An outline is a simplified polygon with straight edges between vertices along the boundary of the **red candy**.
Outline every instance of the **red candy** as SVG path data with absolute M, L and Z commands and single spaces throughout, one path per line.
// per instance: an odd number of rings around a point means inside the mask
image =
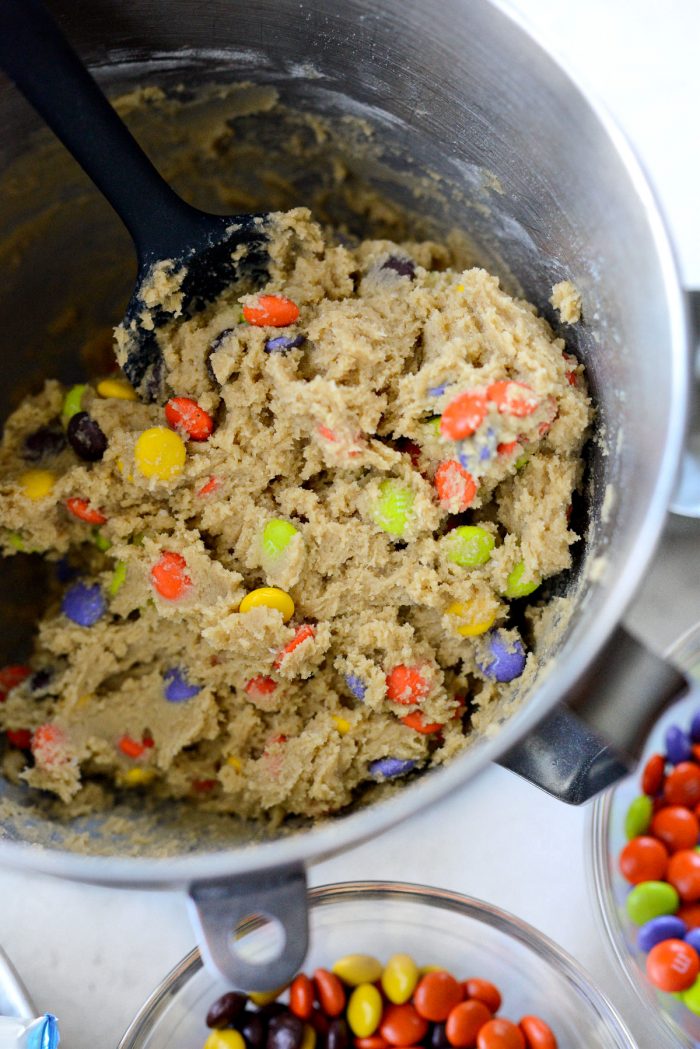
M 700 904 L 685 904 L 680 907 L 676 915 L 683 920 L 687 924 L 689 928 L 700 928 Z
M 127 756 L 135 759 L 142 756 L 146 748 L 145 744 L 138 741 L 127 735 L 121 737 L 117 744 L 119 750 Z
M 679 806 L 674 806 L 661 809 L 653 816 L 650 829 L 652 834 L 664 843 L 670 852 L 674 852 L 691 848 L 697 843 L 700 832 L 700 825 L 696 816 L 687 809 Z
M 363 1038 L 355 1038 L 354 1043 L 355 1049 L 388 1049 L 389 1043 L 379 1035 L 373 1035 Z
M 669 861 L 666 879 L 678 892 L 684 903 L 695 903 L 700 900 L 700 854 L 693 849 L 677 851 Z
M 313 979 L 317 998 L 322 1009 L 330 1017 L 337 1017 L 342 1013 L 346 1003 L 346 997 L 343 985 L 338 976 L 328 970 L 320 968 L 315 970 Z
M 413 1004 L 419 1015 L 425 1019 L 434 1022 L 441 1022 L 446 1020 L 453 1008 L 463 1000 L 462 988 L 456 979 L 449 973 L 445 971 L 427 973 L 419 982 L 413 994 Z
M 430 735 L 440 731 L 444 726 L 440 723 L 432 723 L 426 722 L 423 713 L 418 710 L 400 718 L 401 722 L 408 727 L 421 734 Z
M 650 757 L 645 766 L 643 771 L 641 784 L 643 792 L 650 796 L 654 796 L 658 794 L 664 782 L 665 768 L 665 759 L 663 755 L 659 754 L 655 754 Z
M 475 999 L 464 1001 L 455 1006 L 448 1016 L 445 1027 L 445 1035 L 450 1045 L 458 1049 L 469 1049 L 475 1045 L 477 1035 L 479 1031 L 492 1017 L 492 1013 L 484 1003 Z
M 388 1004 L 385 1009 L 379 1029 L 381 1035 L 390 1045 L 404 1047 L 414 1046 L 421 1042 L 428 1030 L 428 1022 L 420 1016 L 415 1007 L 410 1003 L 403 1004 Z
M 387 697 L 390 701 L 406 705 L 417 704 L 428 695 L 430 687 L 428 682 L 421 673 L 419 667 L 399 664 L 388 673 L 386 679 Z
M 45 723 L 37 728 L 34 732 L 31 741 L 31 750 L 38 764 L 44 767 L 65 763 L 68 759 L 66 748 L 67 738 L 63 730 L 53 723 Z
M 28 677 L 31 673 L 31 669 L 23 665 L 8 665 L 0 670 L 0 702 L 4 701 L 8 693 Z
M 89 501 L 78 498 L 68 498 L 66 501 L 66 506 L 69 512 L 75 517 L 83 521 L 93 525 L 101 525 L 106 523 L 107 519 L 100 511 L 90 507 Z
M 274 662 L 274 668 L 278 670 L 286 656 L 290 654 L 306 640 L 315 637 L 315 628 L 309 624 L 303 624 L 295 628 L 295 635 L 284 647 L 277 655 Z
M 682 762 L 675 766 L 666 778 L 664 786 L 664 798 L 669 805 L 678 805 L 693 808 L 700 802 L 700 767 L 691 762 Z
M 247 682 L 244 687 L 245 692 L 252 696 L 257 697 L 271 694 L 276 690 L 277 686 L 276 682 L 270 677 L 262 675 L 258 675 Z
M 497 452 L 499 456 L 509 456 L 515 453 L 520 443 L 517 439 L 511 442 L 499 443 L 497 446 Z
M 24 750 L 30 749 L 32 740 L 32 734 L 30 730 L 24 729 L 13 730 L 9 729 L 6 732 L 6 736 L 9 743 L 16 748 Z
M 176 600 L 181 597 L 192 587 L 192 579 L 186 574 L 187 564 L 185 558 L 178 553 L 171 551 L 165 551 L 158 562 L 151 568 L 151 578 L 154 589 L 166 600 Z
M 211 416 L 193 399 L 185 397 L 175 397 L 168 400 L 164 409 L 167 422 L 174 429 L 184 431 L 191 440 L 204 441 L 210 437 L 214 430 L 214 422 Z
M 477 485 L 472 475 L 455 460 L 448 460 L 438 466 L 435 476 L 435 486 L 441 506 L 453 514 L 465 511 L 471 505 L 477 492 Z
M 450 402 L 442 413 L 440 424 L 440 433 L 452 440 L 461 440 L 471 435 L 479 428 L 487 413 L 488 408 L 486 398 L 482 392 L 474 391 L 464 393 Z
M 308 1021 L 313 1014 L 315 1001 L 315 991 L 313 983 L 309 977 L 300 972 L 292 981 L 289 991 L 289 1007 L 291 1012 L 301 1020 Z
M 219 487 L 219 482 L 216 477 L 212 477 L 201 487 L 197 493 L 198 497 L 203 497 L 213 492 Z
M 526 1049 L 525 1037 L 519 1027 L 506 1019 L 494 1018 L 485 1024 L 479 1031 L 476 1044 L 478 1049 Z
M 550 1027 L 541 1018 L 531 1015 L 522 1017 L 519 1023 L 520 1029 L 525 1039 L 526 1049 L 558 1049 L 558 1043 Z
M 623 876 L 630 884 L 635 885 L 647 881 L 659 881 L 664 878 L 668 864 L 668 853 L 662 842 L 654 838 L 646 836 L 640 836 L 629 841 L 620 854 L 619 863 L 620 870 Z
M 537 397 L 527 385 L 511 381 L 499 381 L 490 385 L 487 390 L 488 400 L 496 405 L 500 413 L 518 417 L 525 417 L 536 411 L 539 403 Z
M 472 978 L 463 982 L 463 987 L 465 995 L 468 999 L 475 999 L 485 1004 L 490 1011 L 495 1014 L 500 1007 L 502 1001 L 500 992 L 494 984 L 486 980 L 478 978 Z
M 674 993 L 688 989 L 695 981 L 700 971 L 700 960 L 694 948 L 682 940 L 670 939 L 662 942 L 653 947 L 647 958 L 646 968 L 647 974 L 652 983 L 663 991 Z
M 299 309 L 295 303 L 289 299 L 278 295 L 261 295 L 253 302 L 243 306 L 243 316 L 248 323 L 255 326 L 262 326 L 283 327 L 294 323 L 299 318 Z

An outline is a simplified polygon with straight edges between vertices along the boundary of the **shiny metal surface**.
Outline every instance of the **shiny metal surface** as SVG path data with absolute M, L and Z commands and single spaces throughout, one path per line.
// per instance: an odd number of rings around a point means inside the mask
M 165 827 L 153 825 L 154 856 L 133 857 L 72 853 L 68 836 L 54 824 L 47 825 L 42 849 L 23 846 L 21 826 L 5 829 L 0 861 L 68 877 L 114 885 L 188 888 L 198 882 L 303 864 L 371 837 L 453 790 L 521 739 L 574 688 L 614 630 L 647 565 L 664 520 L 683 443 L 688 370 L 686 318 L 673 255 L 651 191 L 630 149 L 608 118 L 498 4 L 482 0 L 380 0 L 293 0 L 261 0 L 249 5 L 227 1 L 151 0 L 137 4 L 106 0 L 55 0 L 50 6 L 82 54 L 113 90 L 144 82 L 167 85 L 244 79 L 275 85 L 286 104 L 333 118 L 349 113 L 370 123 L 384 150 L 381 173 L 370 156 L 347 155 L 346 164 L 401 204 L 417 204 L 405 182 L 407 173 L 427 173 L 440 192 L 419 197 L 419 204 L 440 231 L 468 228 L 490 265 L 500 266 L 555 324 L 547 301 L 552 283 L 568 277 L 578 286 L 584 301 L 584 323 L 565 333 L 585 361 L 599 409 L 599 441 L 591 450 L 591 514 L 585 552 L 569 585 L 576 607 L 568 630 L 521 709 L 493 737 L 480 742 L 447 767 L 426 776 L 379 804 L 279 839 L 212 851 L 204 834 L 200 849 L 158 858 Z M 92 222 L 73 232 L 67 249 L 62 190 L 45 190 L 61 206 L 51 214 L 41 252 L 26 251 L 6 273 L 0 292 L 1 331 L 7 368 L 5 390 L 20 379 L 55 370 L 36 334 L 54 315 L 58 303 L 77 301 L 82 322 L 117 318 L 130 280 L 122 261 L 129 243 L 77 179 L 70 192 L 86 199 Z M 0 111 L 1 164 L 8 164 L 29 146 L 34 115 L 2 84 Z M 27 218 L 0 202 L 0 241 Z M 75 364 L 57 351 L 55 361 L 66 377 L 75 376 Z M 37 187 L 50 172 L 36 171 Z

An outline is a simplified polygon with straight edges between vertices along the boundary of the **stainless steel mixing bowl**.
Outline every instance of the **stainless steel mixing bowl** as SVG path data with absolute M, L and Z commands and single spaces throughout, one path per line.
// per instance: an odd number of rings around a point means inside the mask
M 652 193 L 631 151 L 608 117 L 500 4 L 486 0 L 298 0 L 51 0 L 50 7 L 107 90 L 120 94 L 142 83 L 194 96 L 200 84 L 246 80 L 274 87 L 286 106 L 322 116 L 341 132 L 333 141 L 309 143 L 329 172 L 343 170 L 345 188 L 365 183 L 416 214 L 438 235 L 467 228 L 490 265 L 501 269 L 556 324 L 547 300 L 553 283 L 569 277 L 583 294 L 584 320 L 566 335 L 584 360 L 599 410 L 598 440 L 591 446 L 588 531 L 575 569 L 561 586 L 575 606 L 565 629 L 553 633 L 537 684 L 501 726 L 442 769 L 425 775 L 380 802 L 319 824 L 270 833 L 200 815 L 185 834 L 179 813 L 126 809 L 133 836 L 117 832 L 98 815 L 60 824 L 23 792 L 7 787 L 2 800 L 0 862 L 64 877 L 112 885 L 184 889 L 190 893 L 204 948 L 223 972 L 244 987 L 277 986 L 299 965 L 305 946 L 305 864 L 369 838 L 461 786 L 490 760 L 499 759 L 569 801 L 579 801 L 624 772 L 660 706 L 683 685 L 679 676 L 620 632 L 618 624 L 653 552 L 669 502 L 683 442 L 688 374 L 686 317 L 673 254 Z M 38 121 L 9 84 L 0 89 L 0 308 L 5 397 L 43 375 L 80 376 L 74 348 L 82 332 L 117 319 L 129 292 L 130 245 L 117 222 L 71 162 L 37 133 Z M 294 153 L 276 155 L 284 124 L 271 112 L 243 115 L 243 124 L 279 168 L 276 186 L 286 204 L 306 202 L 323 188 Z M 237 957 L 231 930 L 252 911 L 270 913 L 285 926 L 286 946 L 265 972 Z M 34 610 L 15 557 L 2 584 L 3 642 L 12 660 Z M 219 184 L 243 184 L 266 205 L 271 183 L 249 162 L 246 168 L 221 170 Z M 155 137 L 150 148 L 176 186 L 181 175 L 176 147 L 161 155 Z M 214 210 L 233 211 L 206 193 L 195 187 L 194 198 Z M 367 206 L 364 223 L 372 228 L 380 212 Z M 332 219 L 336 198 L 330 189 L 324 199 Z M 344 117 L 367 133 L 358 139 Z

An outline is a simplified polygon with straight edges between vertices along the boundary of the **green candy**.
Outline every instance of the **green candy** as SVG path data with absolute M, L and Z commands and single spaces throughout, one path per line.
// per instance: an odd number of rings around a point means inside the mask
M 385 532 L 398 537 L 403 537 L 413 512 L 414 494 L 410 488 L 393 479 L 386 479 L 379 485 L 379 497 L 371 509 L 372 520 Z
M 627 839 L 630 840 L 641 835 L 645 834 L 649 827 L 653 816 L 653 803 L 651 798 L 643 794 L 632 801 L 626 813 L 624 827 Z
M 109 596 L 116 596 L 119 591 L 125 582 L 127 571 L 126 563 L 121 561 L 117 561 L 113 575 L 108 587 Z
M 700 977 L 687 989 L 680 993 L 679 997 L 689 1010 L 696 1015 L 700 1015 Z
M 529 462 L 529 456 L 525 453 L 524 453 L 518 457 L 515 462 L 515 469 L 519 471 Z
M 262 547 L 264 555 L 271 560 L 275 560 L 282 554 L 298 531 L 291 523 L 283 519 L 271 519 L 264 527 L 262 535 Z
M 524 561 L 520 561 L 508 575 L 506 585 L 505 596 L 509 598 L 518 598 L 526 596 L 535 591 L 541 584 L 541 580 L 533 579 L 529 579 L 525 577 L 525 565 Z
M 105 536 L 101 534 L 99 527 L 94 527 L 92 530 L 92 537 L 93 541 L 99 550 L 103 552 L 107 552 L 111 548 L 112 544 L 110 540 Z
M 460 526 L 451 531 L 443 540 L 446 547 L 448 560 L 462 567 L 474 567 L 485 563 L 490 559 L 495 543 L 493 536 L 486 530 L 478 526 Z
M 434 415 L 427 420 L 422 424 L 429 433 L 438 436 L 440 435 L 440 431 L 441 415 Z
M 6 536 L 8 544 L 20 553 L 26 551 L 26 544 L 20 533 L 16 532 L 11 532 Z
M 71 418 L 82 410 L 82 399 L 87 388 L 87 384 L 78 384 L 73 386 L 67 393 L 64 400 L 61 414 L 64 425 L 67 425 Z
M 628 916 L 634 924 L 640 926 L 657 917 L 676 913 L 680 905 L 680 896 L 674 887 L 666 882 L 654 881 L 647 881 L 636 885 L 628 895 L 626 905 Z

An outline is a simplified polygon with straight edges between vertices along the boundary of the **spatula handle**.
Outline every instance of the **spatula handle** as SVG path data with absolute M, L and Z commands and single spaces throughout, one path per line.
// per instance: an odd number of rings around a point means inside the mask
M 168 186 L 145 155 L 63 35 L 55 21 L 39 0 L 0 0 L 0 65 L 67 148 L 111 204 L 129 230 L 141 259 L 146 252 L 164 257 L 169 256 L 168 227 L 177 224 L 182 230 L 183 216 L 190 210 Z M 181 251 L 182 236 L 174 244 Z

